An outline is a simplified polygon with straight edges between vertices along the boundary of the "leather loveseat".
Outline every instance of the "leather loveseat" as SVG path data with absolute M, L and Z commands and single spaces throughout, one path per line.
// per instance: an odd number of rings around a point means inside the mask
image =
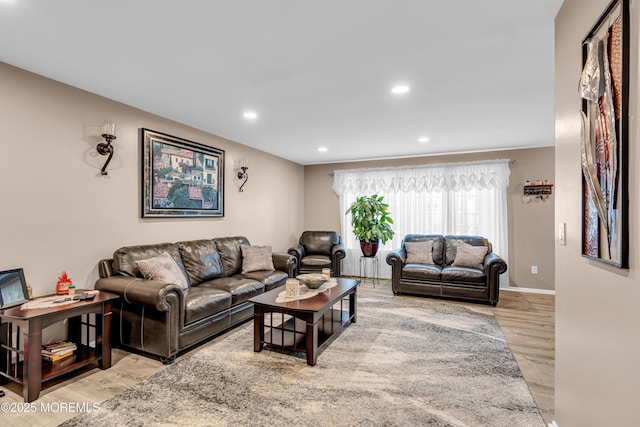
M 418 295 L 452 298 L 487 303 L 494 306 L 499 302 L 499 275 L 507 271 L 507 265 L 500 256 L 492 252 L 492 245 L 486 238 L 478 236 L 464 236 L 424 234 L 408 234 L 403 240 L 401 247 L 388 254 L 386 261 L 392 268 L 392 291 L 396 296 L 403 293 Z
M 203 341 L 253 317 L 253 304 L 248 301 L 252 297 L 282 285 L 295 273 L 295 258 L 285 253 L 272 253 L 269 247 L 251 247 L 246 237 L 226 237 L 221 238 L 125 247 L 115 250 L 112 259 L 101 260 L 99 264 L 100 279 L 96 281 L 95 289 L 111 292 L 122 296 L 113 309 L 112 335 L 115 344 L 157 356 L 165 363 L 171 363 L 179 352 Z M 172 267 L 179 266 L 178 279 L 153 280 L 145 279 L 140 269 L 144 266 L 145 273 L 150 260 L 168 259 Z M 268 260 L 270 253 L 272 262 L 267 269 L 243 272 L 249 257 L 243 258 L 243 253 L 248 254 L 250 249 L 268 248 L 261 258 Z

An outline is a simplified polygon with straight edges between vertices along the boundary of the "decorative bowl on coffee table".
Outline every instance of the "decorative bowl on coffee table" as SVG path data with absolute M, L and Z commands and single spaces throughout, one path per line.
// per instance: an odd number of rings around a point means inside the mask
M 305 274 L 301 274 L 295 277 L 299 280 L 304 284 L 310 289 L 317 289 L 323 284 L 329 280 L 329 277 L 325 275 L 317 273 L 309 273 Z

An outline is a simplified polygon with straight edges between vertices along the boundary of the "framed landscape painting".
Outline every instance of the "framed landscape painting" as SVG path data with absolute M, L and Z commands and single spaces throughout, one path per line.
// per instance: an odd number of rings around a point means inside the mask
M 140 133 L 142 152 L 142 217 L 224 217 L 224 151 L 219 149 L 147 129 L 141 128 Z
M 629 0 L 614 0 L 609 5 L 582 42 L 583 67 L 578 86 L 582 104 L 582 129 L 580 142 L 582 174 L 582 256 L 618 268 L 628 268 L 628 174 L 629 116 L 628 112 L 629 92 Z

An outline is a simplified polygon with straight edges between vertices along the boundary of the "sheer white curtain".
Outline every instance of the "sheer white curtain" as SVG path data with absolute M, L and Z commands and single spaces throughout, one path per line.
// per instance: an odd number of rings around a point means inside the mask
M 509 160 L 494 160 L 490 161 L 425 165 L 406 167 L 345 170 L 334 170 L 334 192 L 340 197 L 341 223 L 341 235 L 348 253 L 343 262 L 342 270 L 345 275 L 359 275 L 360 246 L 352 232 L 350 216 L 343 214 L 359 196 L 376 194 L 384 196 L 384 201 L 388 203 L 393 220 L 394 238 L 381 247 L 378 253 L 381 277 L 391 278 L 391 267 L 385 263 L 386 255 L 392 250 L 399 247 L 405 235 L 413 233 L 438 234 L 467 234 L 484 236 L 492 243 L 494 251 L 508 262 L 507 188 L 510 174 Z M 501 275 L 501 287 L 509 286 L 507 275 Z

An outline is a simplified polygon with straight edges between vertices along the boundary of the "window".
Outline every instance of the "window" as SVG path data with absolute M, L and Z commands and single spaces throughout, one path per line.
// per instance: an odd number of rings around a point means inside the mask
M 510 172 L 507 159 L 494 161 L 424 165 L 409 167 L 334 171 L 334 190 L 340 197 L 341 221 L 341 233 L 347 252 L 342 268 L 345 275 L 357 275 L 360 253 L 360 247 L 351 230 L 351 218 L 344 213 L 357 197 L 375 194 L 384 196 L 384 201 L 389 204 L 395 234 L 393 240 L 380 248 L 378 255 L 380 259 L 380 276 L 390 278 L 391 268 L 383 261 L 390 250 L 400 247 L 404 235 L 413 233 L 426 234 L 464 234 L 485 236 L 492 244 L 493 250 L 508 262 L 508 232 L 506 191 Z M 503 286 L 507 286 L 508 278 L 502 275 Z

